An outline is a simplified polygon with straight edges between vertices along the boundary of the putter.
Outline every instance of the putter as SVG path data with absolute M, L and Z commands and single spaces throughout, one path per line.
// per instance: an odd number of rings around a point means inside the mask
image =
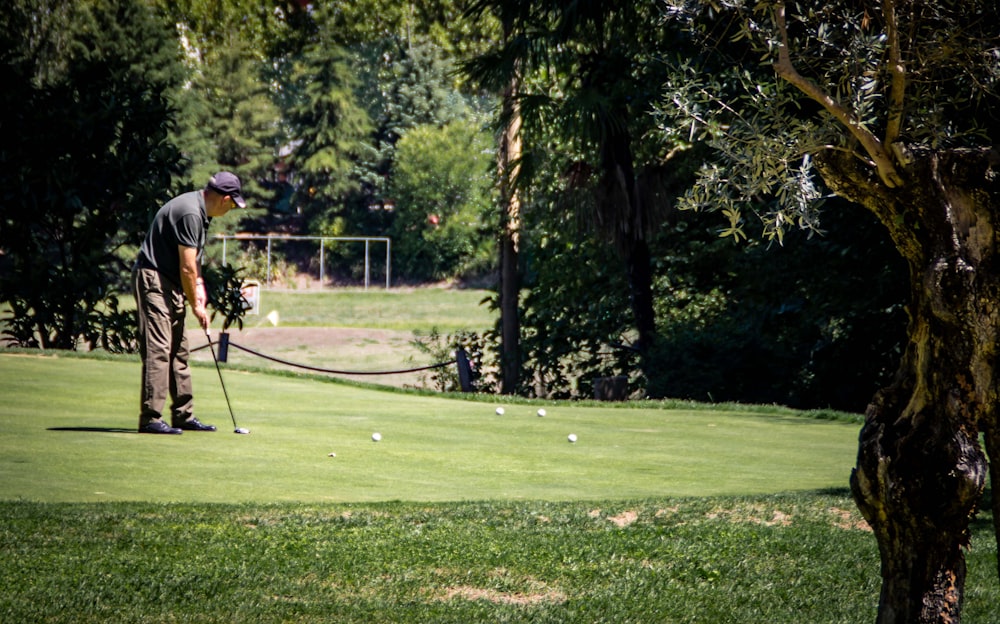
M 239 427 L 236 422 L 235 418 L 224 382 L 218 360 L 215 353 L 210 334 L 209 329 L 205 328 L 205 333 L 212 356 L 219 376 L 220 382 L 234 427 L 234 433 L 239 434 L 248 434 L 251 432 L 248 429 Z

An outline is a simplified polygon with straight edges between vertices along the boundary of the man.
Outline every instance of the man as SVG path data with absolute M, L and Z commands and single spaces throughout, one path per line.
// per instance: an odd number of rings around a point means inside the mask
M 142 364 L 141 406 L 138 429 L 140 433 L 165 434 L 181 434 L 183 430 L 216 431 L 216 426 L 203 424 L 194 416 L 188 345 L 185 335 L 185 302 L 189 303 L 202 329 L 208 329 L 207 298 L 201 271 L 201 259 L 206 240 L 206 231 L 213 217 L 223 216 L 235 207 L 245 208 L 239 177 L 223 170 L 212 177 L 204 189 L 179 195 L 160 208 L 140 249 L 133 273 L 139 332 L 138 340 Z M 168 394 L 171 399 L 169 426 L 163 419 Z

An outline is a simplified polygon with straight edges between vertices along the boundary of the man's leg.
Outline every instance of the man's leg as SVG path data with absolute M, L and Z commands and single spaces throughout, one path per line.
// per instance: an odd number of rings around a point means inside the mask
M 134 274 L 134 283 L 139 331 L 139 344 L 142 367 L 139 426 L 140 431 L 160 419 L 170 390 L 170 376 L 171 314 L 168 300 L 170 288 L 165 288 L 158 272 L 152 269 L 137 269 Z
M 190 352 L 185 332 L 185 297 L 182 291 L 176 293 L 172 303 L 171 363 L 170 386 L 172 401 L 171 407 L 173 426 L 178 426 L 183 422 L 193 417 L 193 390 L 189 365 Z
M 170 379 L 172 426 L 180 429 L 198 431 L 217 431 L 215 426 L 201 423 L 194 415 L 194 405 L 193 390 L 189 362 L 190 352 L 189 345 L 185 332 L 185 297 L 182 291 L 177 291 L 173 302 L 171 368 Z

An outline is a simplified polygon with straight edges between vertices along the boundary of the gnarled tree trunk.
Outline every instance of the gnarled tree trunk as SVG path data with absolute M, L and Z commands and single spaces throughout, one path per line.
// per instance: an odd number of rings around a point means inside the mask
M 837 194 L 864 205 L 881 219 L 910 268 L 912 297 L 909 307 L 909 341 L 893 384 L 877 393 L 868 408 L 851 485 L 856 502 L 875 533 L 881 557 L 883 582 L 878 619 L 879 624 L 955 623 L 960 621 L 966 571 L 964 549 L 969 544 L 969 525 L 979 503 L 986 478 L 987 460 L 979 444 L 979 432 L 985 432 L 991 458 L 1000 456 L 997 422 L 997 354 L 1000 344 L 1000 260 L 997 237 L 1000 232 L 1000 159 L 991 151 L 953 150 L 918 154 L 905 171 L 905 185 L 890 190 L 852 157 L 829 153 L 816 162 L 825 181 Z

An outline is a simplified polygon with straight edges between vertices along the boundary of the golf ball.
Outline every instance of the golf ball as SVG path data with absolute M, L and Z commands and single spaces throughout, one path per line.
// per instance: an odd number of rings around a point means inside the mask
M 544 409 L 538 409 L 537 412 L 537 416 L 540 417 L 544 417 L 546 414 L 546 410 Z
M 569 434 L 568 437 L 568 441 L 571 443 L 575 443 L 578 439 L 576 434 Z
M 498 407 L 497 409 L 496 407 L 495 413 L 498 415 L 502 415 L 506 412 L 505 411 L 503 407 Z
M 374 442 L 379 442 L 382 438 L 381 434 L 377 432 L 374 432 L 371 437 Z

